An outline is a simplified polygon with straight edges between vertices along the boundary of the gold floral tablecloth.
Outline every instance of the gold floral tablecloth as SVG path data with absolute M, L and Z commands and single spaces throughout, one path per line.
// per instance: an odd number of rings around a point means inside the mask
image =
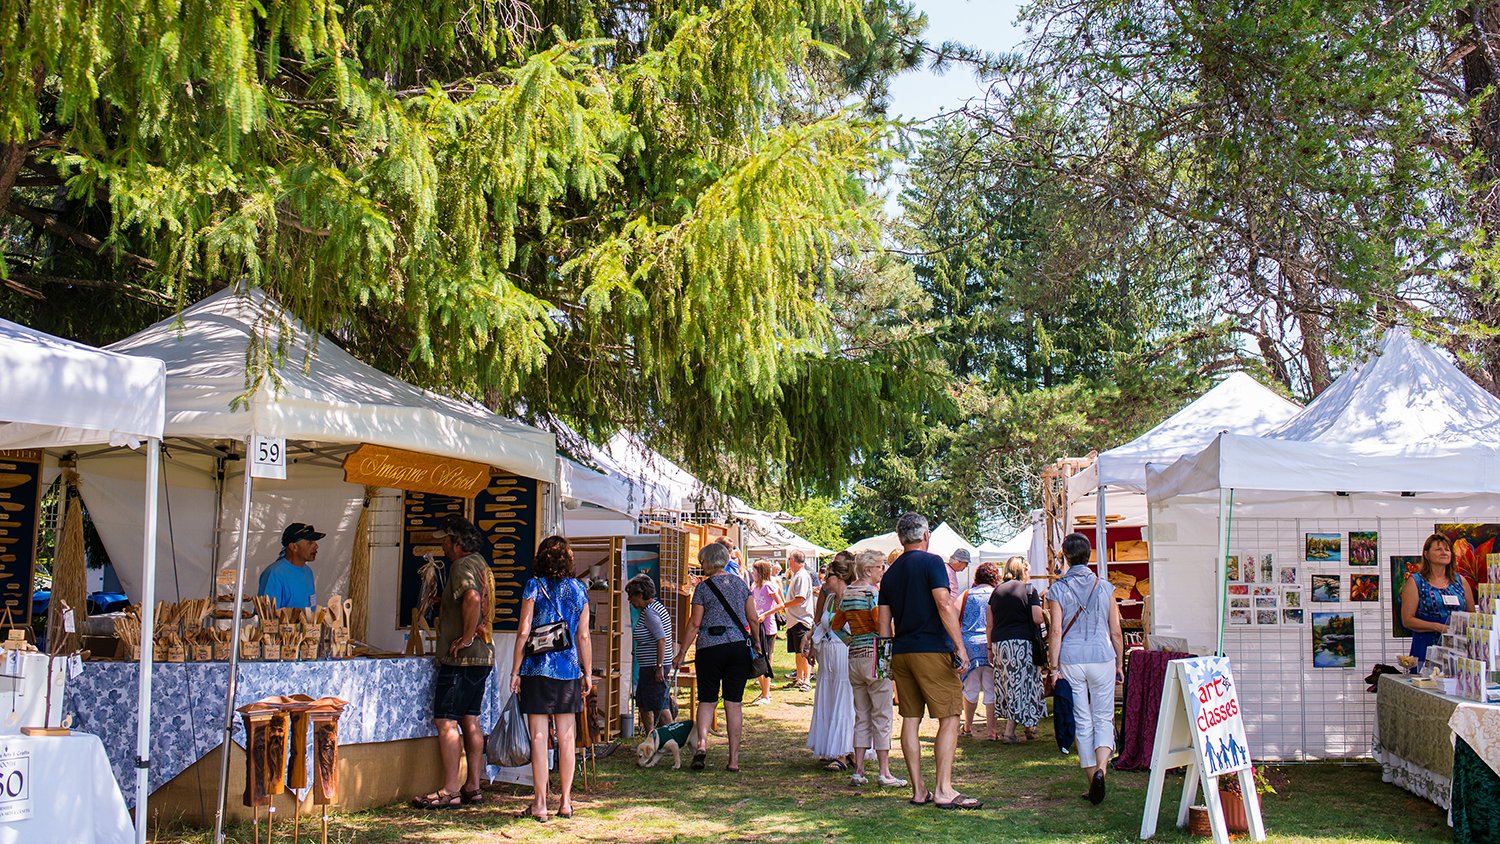
M 1387 674 L 1379 677 L 1373 756 L 1382 766 L 1384 780 L 1414 793 L 1444 808 L 1449 808 L 1454 759 L 1452 732 L 1449 722 L 1462 700 L 1413 686 L 1407 677 Z

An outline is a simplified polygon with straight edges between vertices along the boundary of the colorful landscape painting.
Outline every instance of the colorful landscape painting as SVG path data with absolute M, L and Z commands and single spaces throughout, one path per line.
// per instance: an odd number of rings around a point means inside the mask
M 1349 564 L 1356 566 L 1374 566 L 1378 564 L 1377 559 L 1378 533 L 1374 531 L 1349 531 Z
M 1306 533 L 1305 538 L 1305 559 L 1310 562 L 1330 563 L 1342 561 L 1342 534 L 1334 533 Z
M 1374 602 L 1379 600 L 1379 575 L 1367 574 L 1350 574 L 1349 600 L 1355 602 Z
M 1336 575 L 1312 575 L 1311 582 L 1312 595 L 1310 599 L 1314 602 L 1338 602 L 1340 598 L 1340 577 Z
M 1353 668 L 1356 664 L 1354 613 L 1350 612 L 1313 612 L 1311 629 L 1312 639 L 1313 668 Z
M 1409 575 L 1420 571 L 1422 559 L 1419 555 L 1391 555 L 1390 560 L 1390 573 L 1392 604 L 1392 635 L 1396 638 L 1411 638 L 1411 633 L 1401 622 L 1401 594 L 1406 579 Z
M 1500 550 L 1500 524 L 1440 523 L 1434 525 L 1434 531 L 1450 539 L 1453 545 L 1453 555 L 1458 571 L 1475 584 L 1487 582 L 1486 556 Z

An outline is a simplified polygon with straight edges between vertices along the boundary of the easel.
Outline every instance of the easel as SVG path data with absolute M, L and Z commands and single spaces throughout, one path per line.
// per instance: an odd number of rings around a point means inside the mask
M 1217 784 L 1218 774 L 1210 774 L 1206 765 L 1207 753 L 1193 724 L 1193 708 L 1188 696 L 1194 693 L 1188 664 L 1211 660 L 1221 661 L 1225 675 L 1231 677 L 1228 658 L 1222 657 L 1201 657 L 1169 661 L 1164 684 L 1154 743 L 1148 787 L 1140 835 L 1141 839 L 1150 839 L 1155 833 L 1163 795 L 1165 776 L 1168 769 L 1185 766 L 1186 772 L 1176 825 L 1179 829 L 1187 826 L 1189 810 L 1201 786 L 1204 794 L 1215 844 L 1228 844 L 1229 839 Z M 1259 798 L 1256 790 L 1247 747 L 1244 764 L 1237 770 L 1251 840 L 1265 841 L 1265 833 Z M 1240 743 L 1244 744 L 1242 724 L 1240 728 Z

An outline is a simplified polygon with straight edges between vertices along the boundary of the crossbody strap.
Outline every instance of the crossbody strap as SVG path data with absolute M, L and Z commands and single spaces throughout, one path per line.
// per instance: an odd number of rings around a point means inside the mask
M 739 614 L 735 612 L 711 578 L 702 581 L 709 587 L 730 617 L 740 626 L 746 636 L 745 640 L 749 642 L 749 631 L 748 624 L 740 619 Z
M 1096 574 L 1094 583 L 1086 599 L 1075 612 L 1069 622 L 1065 627 L 1059 640 L 1061 642 L 1087 607 L 1099 585 L 1099 578 Z

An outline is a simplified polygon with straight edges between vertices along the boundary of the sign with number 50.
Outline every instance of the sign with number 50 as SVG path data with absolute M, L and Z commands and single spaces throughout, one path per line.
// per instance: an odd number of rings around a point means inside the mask
M 29 750 L 12 750 L 7 747 L 0 747 L 0 822 L 19 821 L 31 818 L 33 813 L 32 808 L 29 779 L 31 755 Z
M 251 477 L 286 480 L 286 447 L 285 438 L 254 436 L 251 443 L 250 464 Z

